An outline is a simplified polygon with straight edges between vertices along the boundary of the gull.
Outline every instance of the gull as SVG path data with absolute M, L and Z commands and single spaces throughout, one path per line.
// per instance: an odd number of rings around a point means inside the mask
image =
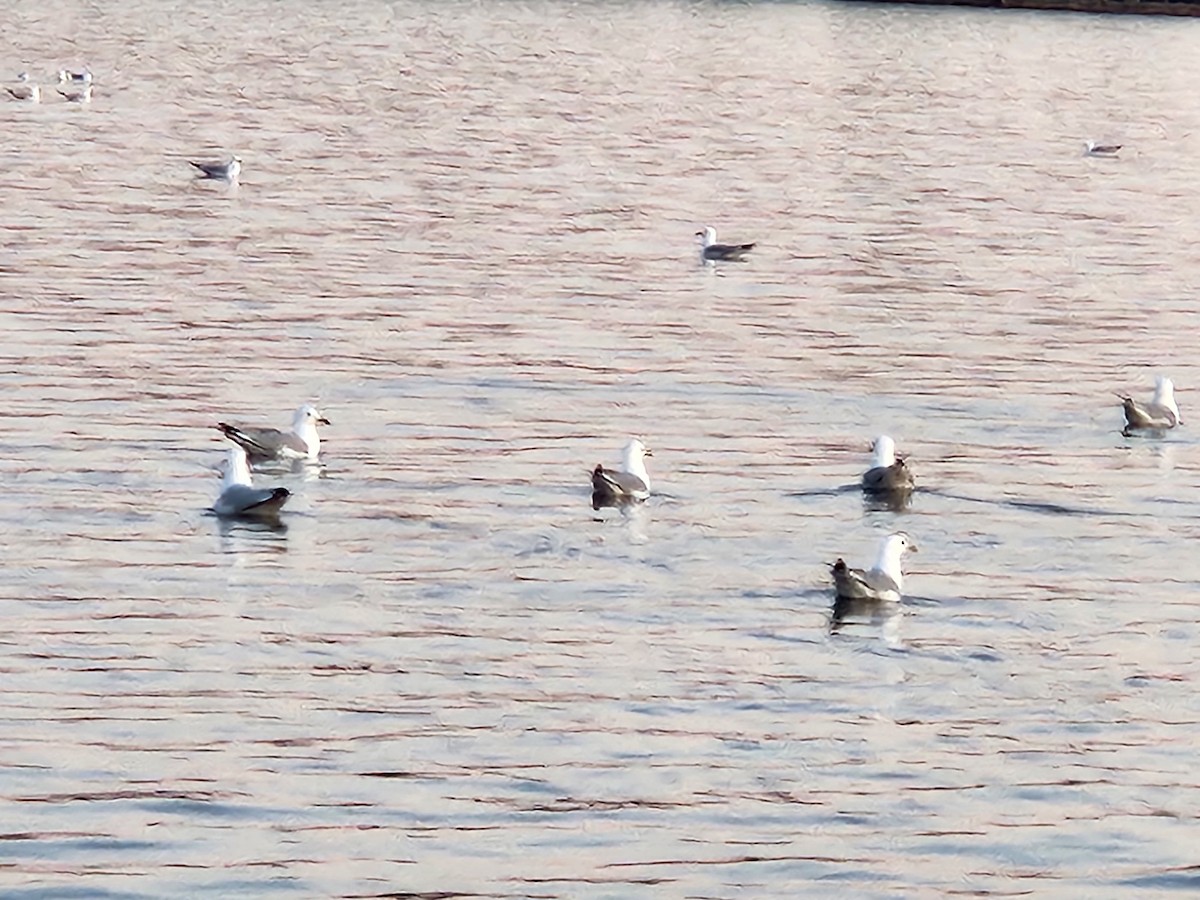
M 644 457 L 653 455 L 642 441 L 636 438 L 629 441 L 623 452 L 622 471 L 607 469 L 598 463 L 592 473 L 592 504 L 595 511 L 603 507 L 622 506 L 645 501 L 650 495 L 650 479 L 644 463 Z
M 220 180 L 232 183 L 237 181 L 241 167 L 241 159 L 237 156 L 232 156 L 228 160 L 218 161 L 195 161 L 189 160 L 190 164 L 200 171 L 200 178 Z
M 715 228 L 711 226 L 705 226 L 703 230 L 696 233 L 696 237 L 700 239 L 701 245 L 700 255 L 703 262 L 708 263 L 714 263 L 718 261 L 742 261 L 747 253 L 757 245 L 755 243 L 733 244 L 722 244 L 716 242 L 717 233 Z
M 90 103 L 92 98 L 92 84 L 89 82 L 80 87 L 72 87 L 65 90 L 60 87 L 57 92 L 64 97 L 68 102 L 81 103 Z
M 70 83 L 79 84 L 91 84 L 92 80 L 92 74 L 86 67 L 81 71 L 76 71 L 63 69 L 58 71 L 58 79 L 59 83 L 66 84 Z
M 17 77 L 17 85 L 7 87 L 8 93 L 15 99 L 32 103 L 36 103 L 40 102 L 41 96 L 41 88 L 36 84 L 29 83 L 29 76 L 27 72 L 21 72 Z
M 221 491 L 212 508 L 216 515 L 227 518 L 252 518 L 273 519 L 278 517 L 280 509 L 291 494 L 286 488 L 253 488 L 245 451 L 238 444 L 230 447 Z
M 1127 437 L 1139 430 L 1167 430 L 1182 424 L 1179 409 L 1174 398 L 1174 385 L 1170 378 L 1163 376 L 1156 377 L 1155 392 L 1151 401 L 1143 405 L 1128 396 L 1121 396 L 1126 422 L 1122 433 Z
M 862 476 L 862 489 L 869 494 L 884 495 L 897 495 L 911 492 L 915 485 L 914 479 L 904 460 L 896 456 L 894 440 L 886 435 L 880 435 L 876 440 L 873 447 L 874 453 L 871 466 Z
M 317 429 L 317 424 L 330 425 L 329 421 L 315 407 L 306 404 L 297 409 L 293 418 L 291 431 L 287 432 L 272 428 L 243 427 L 222 422 L 217 426 L 226 436 L 245 450 L 251 460 L 256 462 L 276 459 L 316 461 L 320 451 L 320 441 Z
M 1085 145 L 1087 155 L 1102 156 L 1116 156 L 1123 146 L 1118 144 L 1108 144 L 1098 143 L 1092 140 L 1088 140 Z
M 875 564 L 870 570 L 852 569 L 840 557 L 831 567 L 837 601 L 847 603 L 866 601 L 883 602 L 899 602 L 903 583 L 901 559 L 905 551 L 917 552 L 918 548 L 913 540 L 904 532 L 897 532 L 885 537 Z

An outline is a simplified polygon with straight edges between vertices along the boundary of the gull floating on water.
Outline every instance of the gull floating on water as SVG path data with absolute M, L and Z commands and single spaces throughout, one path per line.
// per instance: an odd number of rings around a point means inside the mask
M 212 508 L 218 516 L 229 518 L 249 518 L 272 519 L 277 518 L 280 510 L 291 494 L 286 488 L 253 488 L 245 450 L 235 444 L 229 448 L 226 470 L 224 475 L 222 489 Z
M 220 180 L 228 182 L 237 182 L 241 167 L 241 159 L 237 156 L 233 156 L 227 160 L 209 161 L 195 161 L 189 160 L 190 164 L 200 171 L 202 178 Z
M 1168 430 L 1182 423 L 1180 413 L 1174 397 L 1174 385 L 1170 378 L 1163 376 L 1157 376 L 1154 397 L 1149 403 L 1141 404 L 1127 396 L 1122 396 L 1126 424 L 1122 432 L 1126 437 L 1139 430 Z
M 747 253 L 755 247 L 756 243 L 730 244 L 717 243 L 717 233 L 715 228 L 707 225 L 703 230 L 696 233 L 696 237 L 700 239 L 701 245 L 701 260 L 706 263 L 714 263 L 718 261 L 742 261 Z
M 895 453 L 895 444 L 892 438 L 886 435 L 880 435 L 876 440 L 873 447 L 874 453 L 870 467 L 862 476 L 862 489 L 869 494 L 882 495 L 898 495 L 910 493 L 914 489 L 915 481 L 903 458 L 897 457 Z
M 320 437 L 317 431 L 317 425 L 329 425 L 329 421 L 316 407 L 305 405 L 297 409 L 292 419 L 292 431 L 281 431 L 276 428 L 250 428 L 218 422 L 217 426 L 225 436 L 243 448 L 254 462 L 262 462 L 268 460 L 304 460 L 315 463 L 320 452 Z
M 886 602 L 899 602 L 903 584 L 901 560 L 905 551 L 917 552 L 918 548 L 913 540 L 904 532 L 898 532 L 885 537 L 875 564 L 870 570 L 852 569 L 840 557 L 831 567 L 837 600 L 846 602 L 861 601 Z
M 92 75 L 89 69 L 85 67 L 82 71 L 76 71 L 63 69 L 58 71 L 58 79 L 59 83 L 66 84 L 70 83 L 77 84 L 91 84 L 92 80 Z
M 69 102 L 79 103 L 83 104 L 90 103 L 92 98 L 92 84 L 88 82 L 79 87 L 72 87 L 65 89 L 59 88 L 57 92 Z
M 1110 144 L 1099 143 L 1092 140 L 1088 140 L 1085 145 L 1087 154 L 1097 156 L 1116 156 L 1123 147 L 1119 144 Z
M 252 461 L 283 460 L 305 460 L 315 463 L 321 450 L 317 424 L 330 425 L 329 421 L 315 407 L 306 404 L 297 409 L 293 418 L 291 431 L 286 432 L 273 428 L 249 427 L 218 423 L 218 427 L 224 435 L 244 449 Z
M 623 451 L 622 470 L 606 469 L 598 463 L 592 473 L 592 503 L 594 511 L 604 507 L 622 506 L 645 501 L 650 495 L 650 480 L 643 457 L 653 455 L 642 441 L 635 438 L 628 443 Z
M 14 99 L 32 103 L 36 103 L 40 102 L 41 96 L 41 88 L 36 84 L 30 83 L 28 72 L 21 72 L 17 77 L 18 84 L 6 87 L 8 92 Z

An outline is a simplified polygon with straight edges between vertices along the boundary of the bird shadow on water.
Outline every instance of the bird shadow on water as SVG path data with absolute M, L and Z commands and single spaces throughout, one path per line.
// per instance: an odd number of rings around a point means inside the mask
M 260 539 L 273 539 L 282 548 L 286 548 L 286 536 L 288 525 L 278 518 L 232 518 L 220 517 L 210 511 L 206 514 L 216 519 L 223 549 L 234 549 L 230 545 L 233 539 L 241 535 L 254 536 Z
M 878 631 L 885 645 L 891 649 L 906 649 L 901 632 L 904 611 L 901 604 L 893 601 L 883 600 L 848 598 L 836 596 L 830 610 L 828 621 L 828 631 L 830 635 L 842 635 L 847 627 L 867 626 Z
M 911 490 L 899 491 L 882 491 L 878 492 L 864 491 L 860 483 L 853 483 L 831 488 L 821 488 L 788 492 L 784 496 L 800 499 L 834 497 L 849 494 L 861 494 L 864 511 L 873 512 L 879 511 L 906 512 L 911 506 L 915 491 Z
M 649 519 L 646 502 L 641 503 L 628 503 L 607 505 L 593 511 L 592 520 L 597 523 L 620 522 L 624 525 L 630 540 L 636 543 L 644 543 L 649 540 L 645 529 Z M 620 516 L 605 515 L 603 509 L 616 509 Z
M 1017 498 L 984 498 L 935 488 L 919 487 L 912 492 L 898 495 L 875 495 L 863 493 L 863 504 L 866 511 L 907 512 L 916 494 L 964 502 L 981 504 L 1053 515 L 1086 516 L 1128 516 L 1133 514 L 1108 509 L 1069 505 L 1045 501 Z M 861 492 L 861 485 L 851 484 L 837 487 L 787 492 L 784 496 L 801 499 L 838 496 L 844 494 Z

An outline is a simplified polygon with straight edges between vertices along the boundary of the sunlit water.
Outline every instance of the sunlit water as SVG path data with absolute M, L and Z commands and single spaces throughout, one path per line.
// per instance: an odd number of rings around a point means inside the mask
M 66 4 L 52 0 L 6 10 L 6 79 L 25 67 L 48 87 L 41 106 L 3 102 L 2 534 L 6 579 L 0 602 L 0 888 L 6 897 L 502 896 L 506 897 L 1103 896 L 1196 891 L 1199 458 L 1194 432 L 1200 163 L 1195 22 L 843 4 L 298 2 Z M 281 530 L 222 524 L 205 512 L 219 488 L 220 419 L 282 426 L 309 399 L 331 417 L 321 470 L 261 476 L 294 491 Z M 882 535 L 902 527 L 915 538 L 902 615 L 829 631 L 829 562 L 871 563 Z M 587 473 L 636 433 L 651 445 L 655 497 L 635 515 L 591 512 Z M 873 436 L 886 430 L 908 457 L 921 486 L 907 512 L 867 509 L 855 488 Z M 1157 372 L 1175 377 L 1186 427 L 1163 439 L 1122 439 L 1118 391 L 1147 396 Z M 711 222 L 726 239 L 760 242 L 749 263 L 710 271 L 698 265 L 693 232 Z M 245 160 L 240 188 L 195 181 L 186 160 L 236 152 Z M 58 67 L 87 65 L 97 81 L 91 106 L 67 104 L 48 83 Z M 1118 159 L 1083 156 L 1087 138 L 1123 142 Z

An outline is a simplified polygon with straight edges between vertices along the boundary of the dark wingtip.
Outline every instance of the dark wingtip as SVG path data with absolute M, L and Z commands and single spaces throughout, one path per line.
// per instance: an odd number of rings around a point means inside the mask
M 287 499 L 291 494 L 288 489 L 282 487 L 278 487 L 272 490 L 272 500 L 281 499 Z

